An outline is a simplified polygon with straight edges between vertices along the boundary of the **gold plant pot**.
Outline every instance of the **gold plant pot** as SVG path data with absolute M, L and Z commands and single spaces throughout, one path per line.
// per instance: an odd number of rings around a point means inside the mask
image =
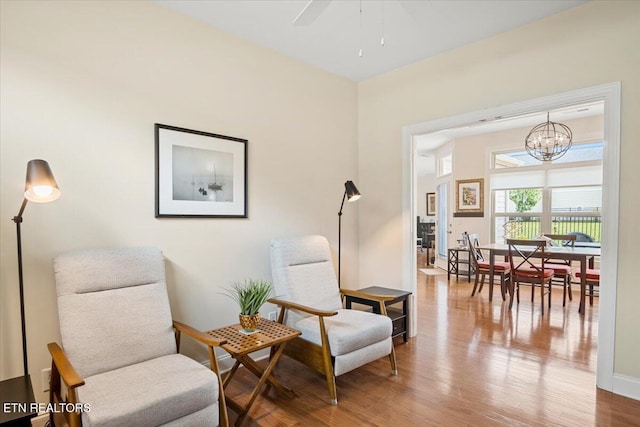
M 240 314 L 239 316 L 240 324 L 246 332 L 251 332 L 255 331 L 258 327 L 260 315 L 259 314 L 247 315 Z

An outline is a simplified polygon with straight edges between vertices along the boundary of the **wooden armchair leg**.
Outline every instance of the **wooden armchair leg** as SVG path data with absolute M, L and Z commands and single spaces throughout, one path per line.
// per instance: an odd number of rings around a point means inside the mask
M 334 406 L 338 404 L 337 397 L 337 392 L 336 388 L 335 377 L 332 371 L 327 371 L 325 373 L 331 401 L 331 405 L 335 405 Z
M 391 353 L 389 354 L 389 358 L 391 365 L 392 370 L 391 373 L 394 377 L 398 374 L 396 357 L 394 348 L 392 342 L 391 346 L 392 345 Z
M 337 395 L 333 365 L 331 358 L 331 353 L 325 325 L 323 317 L 319 317 L 319 322 L 322 344 L 323 370 L 324 370 L 330 395 L 332 405 L 337 405 Z

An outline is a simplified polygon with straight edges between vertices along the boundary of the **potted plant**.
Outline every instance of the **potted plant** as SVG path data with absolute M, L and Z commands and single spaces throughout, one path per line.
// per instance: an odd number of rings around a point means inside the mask
M 227 288 L 225 294 L 234 300 L 240 306 L 240 313 L 239 315 L 240 323 L 245 332 L 253 332 L 257 329 L 259 320 L 259 311 L 263 304 L 267 301 L 272 290 L 272 286 L 269 282 L 259 279 L 246 279 L 242 282 L 237 281 L 231 283 L 230 287 Z

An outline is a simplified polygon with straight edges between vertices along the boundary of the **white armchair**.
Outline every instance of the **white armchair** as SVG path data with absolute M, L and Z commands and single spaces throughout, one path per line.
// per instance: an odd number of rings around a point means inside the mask
M 172 321 L 165 281 L 164 259 L 160 250 L 153 248 L 120 248 L 122 249 L 77 251 L 57 256 L 54 262 L 62 347 L 55 343 L 48 344 L 53 360 L 50 399 L 52 403 L 70 403 L 64 407 L 80 409 L 64 414 L 69 426 L 210 426 L 228 424 L 224 396 L 213 347 L 224 343 L 178 322 Z M 181 332 L 208 346 L 211 370 L 178 352 Z M 50 420 L 54 426 L 58 414 L 51 413 Z M 61 381 L 66 385 L 66 397 L 61 388 Z
M 358 291 L 339 289 L 334 270 L 328 240 L 322 236 L 304 236 L 291 238 L 275 239 L 271 241 L 271 265 L 276 298 L 269 301 L 281 307 L 278 321 L 301 331 L 301 336 L 289 343 L 285 350 L 285 354 L 325 374 L 332 404 L 337 404 L 335 377 L 385 356 L 389 357 L 393 376 L 397 374 L 396 360 L 392 340 L 392 322 L 386 315 L 385 301 L 394 297 L 369 295 Z M 381 315 L 363 311 L 342 309 L 342 295 L 352 295 L 379 301 Z

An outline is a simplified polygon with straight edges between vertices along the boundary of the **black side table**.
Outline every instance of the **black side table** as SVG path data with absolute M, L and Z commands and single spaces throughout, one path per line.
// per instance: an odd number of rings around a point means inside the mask
M 455 274 L 457 280 L 460 274 L 466 275 L 468 282 L 471 282 L 471 276 L 473 272 L 473 268 L 470 262 L 469 258 L 471 255 L 469 248 L 448 248 L 448 279 L 450 281 L 451 275 Z M 461 269 L 461 265 L 467 265 L 466 271 Z
M 6 380 L 0 381 L 0 395 L 2 399 L 2 408 L 0 408 L 0 426 L 7 427 L 31 427 L 31 418 L 34 418 L 38 413 L 34 397 L 30 376 L 28 375 Z
M 403 341 L 408 343 L 408 327 L 409 311 L 408 296 L 411 295 L 411 292 L 375 286 L 364 288 L 358 291 L 376 295 L 389 296 L 396 297 L 392 300 L 386 301 L 385 305 L 387 309 L 387 315 L 391 318 L 393 326 L 392 338 L 403 336 Z M 380 314 L 380 306 L 378 301 L 347 295 L 345 297 L 345 306 L 349 310 L 354 302 L 372 307 L 374 313 Z M 402 308 L 396 308 L 391 306 L 402 302 Z

